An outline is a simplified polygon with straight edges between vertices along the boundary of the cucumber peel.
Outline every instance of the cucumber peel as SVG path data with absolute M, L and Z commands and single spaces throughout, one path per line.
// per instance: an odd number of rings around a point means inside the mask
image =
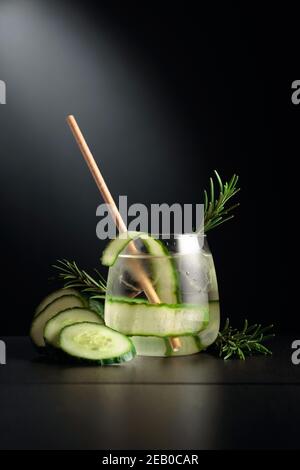
M 150 262 L 152 274 L 152 278 L 156 281 L 154 286 L 157 294 L 161 301 L 161 302 L 171 304 L 180 302 L 180 296 L 179 281 L 176 267 L 174 261 L 170 255 L 168 250 L 161 240 L 155 239 L 151 237 L 143 238 L 143 242 L 149 253 L 154 258 L 150 258 Z
M 164 303 L 158 304 L 151 304 L 146 301 L 132 301 L 132 299 L 127 299 L 115 297 L 107 297 L 105 305 L 105 322 L 107 326 L 124 334 L 131 336 L 145 336 L 172 337 L 190 335 L 194 335 L 202 330 L 208 325 L 209 319 L 209 307 L 207 303 L 202 305 L 184 304 L 168 304 Z
M 137 355 L 146 356 L 156 356 L 163 357 L 182 356 L 196 354 L 204 350 L 215 341 L 219 330 L 219 320 L 220 316 L 219 301 L 209 301 L 209 323 L 207 327 L 197 335 L 182 336 L 180 337 L 181 347 L 177 352 L 173 350 L 167 338 L 163 338 L 152 336 L 132 336 L 131 339 L 136 349 Z
M 130 242 L 136 239 L 141 238 L 143 239 L 150 236 L 145 233 L 141 232 L 126 232 L 121 234 L 115 239 L 110 241 L 107 246 L 104 250 L 102 256 L 101 261 L 103 265 L 108 267 L 113 266 L 119 255 L 127 246 Z
M 123 252 L 130 242 L 139 239 L 141 239 L 147 250 L 149 257 L 149 262 L 152 273 L 152 276 L 155 281 L 154 287 L 162 303 L 179 303 L 180 299 L 178 277 L 176 268 L 173 260 L 164 244 L 160 240 L 156 239 L 144 232 L 126 232 L 113 240 L 109 243 L 103 252 L 102 259 L 102 264 L 110 267 L 114 265 L 119 255 Z M 145 253 L 141 253 L 142 257 Z

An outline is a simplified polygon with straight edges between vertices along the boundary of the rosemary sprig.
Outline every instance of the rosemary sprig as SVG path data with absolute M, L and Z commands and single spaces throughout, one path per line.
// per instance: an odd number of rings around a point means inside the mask
M 273 325 L 262 328 L 262 326 L 255 324 L 249 327 L 247 319 L 244 322 L 244 326 L 240 331 L 230 326 L 229 320 L 227 317 L 223 330 L 219 332 L 218 336 L 213 346 L 217 350 L 219 357 L 223 357 L 225 361 L 230 358 L 236 357 L 245 361 L 246 356 L 257 354 L 271 355 L 272 351 L 262 344 L 262 343 L 275 336 L 274 334 L 265 334 L 273 329 Z
M 100 298 L 104 296 L 106 289 L 106 282 L 102 275 L 95 269 L 94 270 L 97 276 L 97 279 L 94 278 L 89 274 L 85 271 L 79 268 L 75 261 L 69 261 L 65 259 L 61 260 L 57 260 L 57 264 L 52 266 L 58 270 L 58 279 L 64 282 L 64 287 L 75 288 L 87 293 L 94 294 L 93 297 L 98 297 Z
M 234 174 L 230 180 L 224 184 L 223 183 L 220 176 L 216 170 L 214 171 L 219 187 L 219 192 L 216 198 L 214 181 L 212 177 L 210 179 L 210 190 L 208 195 L 208 191 L 204 190 L 204 232 L 206 232 L 233 218 L 233 215 L 227 215 L 239 205 L 238 203 L 227 208 L 224 207 L 232 197 L 238 193 L 240 189 L 237 185 L 239 177 Z

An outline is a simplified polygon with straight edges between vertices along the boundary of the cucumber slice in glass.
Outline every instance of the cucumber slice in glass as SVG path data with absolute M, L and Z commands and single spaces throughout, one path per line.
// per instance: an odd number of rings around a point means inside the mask
M 102 256 L 101 260 L 103 265 L 108 267 L 113 266 L 119 255 L 126 247 L 130 242 L 136 239 L 141 238 L 150 237 L 146 233 L 140 232 L 125 232 L 114 239 L 110 241 L 104 250 Z
M 210 319 L 208 327 L 197 335 L 191 336 L 180 336 L 181 348 L 177 351 L 173 351 L 167 338 L 161 338 L 153 336 L 132 336 L 131 339 L 136 349 L 137 355 L 146 356 L 157 356 L 162 357 L 181 356 L 195 354 L 205 349 L 214 342 L 217 336 L 219 328 L 219 301 L 214 301 L 209 303 L 209 315 Z
M 179 283 L 176 266 L 175 266 L 174 261 L 169 255 L 168 249 L 166 247 L 161 241 L 150 237 L 144 238 L 142 240 L 149 254 L 154 257 L 150 260 L 152 274 L 152 278 L 156 280 L 154 287 L 159 298 L 162 303 L 175 304 L 180 302 Z
M 105 322 L 107 326 L 130 336 L 157 336 L 162 337 L 188 335 L 193 335 L 204 329 L 208 325 L 209 319 L 209 307 L 207 303 L 202 305 L 182 304 L 150 304 L 145 301 L 130 299 L 119 297 L 107 297 L 105 305 Z
M 74 324 L 63 328 L 60 334 L 59 344 L 61 349 L 70 356 L 79 360 L 91 362 L 100 365 L 111 365 L 129 361 L 134 357 L 136 353 L 135 348 L 131 340 L 127 337 L 102 325 L 96 323 L 86 322 Z
M 177 351 L 173 351 L 167 338 L 162 338 L 151 336 L 132 336 L 131 338 L 133 343 L 135 346 L 138 355 L 145 356 L 155 356 L 162 357 L 181 356 L 194 354 L 199 352 L 203 349 L 197 340 L 197 336 L 180 336 L 181 348 Z
M 180 299 L 179 292 L 179 285 L 176 267 L 175 267 L 173 259 L 169 256 L 169 252 L 162 242 L 143 232 L 129 232 L 123 234 L 110 242 L 103 252 L 102 260 L 102 264 L 110 267 L 114 265 L 118 257 L 125 249 L 129 243 L 137 239 L 141 239 L 148 253 L 152 258 L 150 262 L 151 266 L 152 276 L 156 281 L 154 286 L 157 294 L 162 303 L 167 303 L 171 304 L 175 303 L 179 303 Z

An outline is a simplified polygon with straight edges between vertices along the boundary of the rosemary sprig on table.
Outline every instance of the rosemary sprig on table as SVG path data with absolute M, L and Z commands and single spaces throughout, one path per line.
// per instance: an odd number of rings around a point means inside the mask
M 233 218 L 233 215 L 227 215 L 239 205 L 238 203 L 227 208 L 224 207 L 232 197 L 238 193 L 240 189 L 237 185 L 239 177 L 235 173 L 228 182 L 223 183 L 220 176 L 216 170 L 214 172 L 218 183 L 219 189 L 218 195 L 216 196 L 214 180 L 211 176 L 210 181 L 210 189 L 209 193 L 204 189 L 204 232 L 206 232 Z
M 65 288 L 76 288 L 83 292 L 87 292 L 94 295 L 92 297 L 103 297 L 105 293 L 106 289 L 106 282 L 102 275 L 95 269 L 94 270 L 98 279 L 94 278 L 84 270 L 79 268 L 75 261 L 69 261 L 64 259 L 62 260 L 57 260 L 57 264 L 52 266 L 59 271 L 58 275 L 58 279 L 63 282 Z
M 262 343 L 275 336 L 274 334 L 265 334 L 273 329 L 273 325 L 262 328 L 262 326 L 255 324 L 249 327 L 247 319 L 244 322 L 243 330 L 236 329 L 231 326 L 227 317 L 223 330 L 219 332 L 218 336 L 215 342 L 212 346 L 216 349 L 220 357 L 222 357 L 226 360 L 235 357 L 244 360 L 246 356 L 257 354 L 271 355 L 272 351 L 262 344 Z

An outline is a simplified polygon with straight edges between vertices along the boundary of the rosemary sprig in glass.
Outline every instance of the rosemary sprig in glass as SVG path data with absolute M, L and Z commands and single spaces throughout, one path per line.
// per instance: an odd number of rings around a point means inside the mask
M 100 273 L 95 268 L 94 271 L 96 274 L 96 279 L 89 274 L 84 270 L 80 269 L 75 261 L 69 261 L 65 259 L 61 260 L 57 260 L 57 264 L 52 266 L 58 270 L 58 279 L 62 281 L 65 288 L 76 288 L 83 292 L 89 293 L 93 297 L 103 298 L 105 294 L 106 288 L 106 281 Z
M 215 342 L 212 346 L 218 353 L 219 357 L 222 357 L 226 360 L 234 357 L 245 360 L 246 356 L 257 354 L 272 355 L 272 351 L 261 343 L 265 342 L 276 335 L 268 333 L 273 329 L 273 324 L 263 328 L 260 324 L 255 324 L 249 327 L 247 319 L 244 321 L 244 325 L 241 331 L 232 327 L 227 317 L 223 330 L 219 332 L 218 336 Z
M 216 196 L 215 185 L 212 176 L 210 179 L 210 188 L 209 193 L 204 189 L 204 231 L 205 233 L 212 229 L 233 218 L 233 214 L 227 215 L 240 205 L 238 203 L 226 208 L 225 207 L 230 199 L 238 193 L 240 189 L 237 185 L 239 177 L 235 173 L 228 182 L 223 183 L 220 176 L 216 170 L 214 172 L 217 180 L 219 189 L 217 197 Z

